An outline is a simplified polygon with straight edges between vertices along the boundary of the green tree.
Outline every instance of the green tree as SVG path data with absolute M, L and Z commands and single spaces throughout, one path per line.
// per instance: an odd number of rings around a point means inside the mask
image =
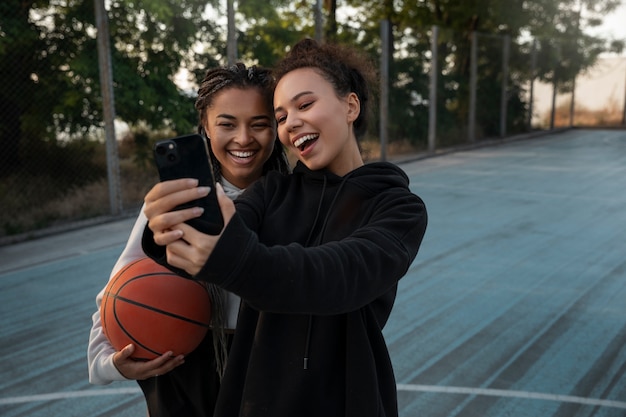
M 437 110 L 439 135 L 444 135 L 447 128 L 451 135 L 465 137 L 463 130 L 467 122 L 469 89 L 471 32 L 480 32 L 478 78 L 479 100 L 478 123 L 487 135 L 497 135 L 498 123 L 493 122 L 498 110 L 502 76 L 501 72 L 502 42 L 494 37 L 508 35 L 520 45 L 512 48 L 507 92 L 509 96 L 508 126 L 517 129 L 523 129 L 525 120 L 524 85 L 530 77 L 530 47 L 523 44 L 525 38 L 534 37 L 542 41 L 538 72 L 543 79 L 551 79 L 556 71 L 562 80 L 571 80 L 575 74 L 592 65 L 600 52 L 609 48 L 619 49 L 619 41 L 609 45 L 603 40 L 586 35 L 580 28 L 600 24 L 603 15 L 613 10 L 618 5 L 619 0 L 548 0 L 515 1 L 485 0 L 455 1 L 449 0 L 403 1 L 345 0 L 357 10 L 353 21 L 359 21 L 361 46 L 368 49 L 379 48 L 378 21 L 388 18 L 392 27 L 391 43 L 396 46 L 394 59 L 390 66 L 392 81 L 390 96 L 391 138 L 408 138 L 414 142 L 425 140 L 428 87 L 425 71 L 429 69 L 430 28 L 436 24 L 441 30 L 437 49 L 439 74 Z M 582 6 L 585 12 L 578 25 L 578 12 Z
M 154 0 L 132 1 L 118 0 L 111 3 L 109 12 L 112 43 L 115 47 L 113 51 L 113 72 L 116 111 L 121 119 L 134 123 L 141 121 L 154 128 L 171 127 L 174 131 L 187 132 L 194 128 L 197 120 L 190 93 L 178 90 L 173 77 L 182 66 L 199 75 L 208 67 L 216 65 L 224 54 L 225 43 L 220 38 L 220 33 L 214 21 L 205 17 L 206 0 Z
M 93 0 L 81 0 L 62 2 L 51 0 L 5 0 L 0 5 L 0 70 L 4 81 L 0 89 L 0 139 L 3 149 L 0 165 L 0 176 L 5 176 L 28 164 L 43 142 L 55 144 L 61 138 L 85 135 L 102 121 Z M 195 127 L 196 119 L 192 99 L 175 85 L 174 76 L 181 66 L 197 72 L 216 63 L 223 49 L 215 23 L 205 18 L 206 0 L 113 0 L 109 7 L 116 112 L 120 118 L 132 124 L 142 122 L 153 128 L 169 127 L 175 131 L 187 132 Z M 201 44 L 204 50 L 194 52 Z
M 561 1 L 555 3 L 546 0 L 531 2 L 529 9 L 529 20 L 534 23 L 528 26 L 528 30 L 533 37 L 537 39 L 539 48 L 538 71 L 539 78 L 548 82 L 555 82 L 562 91 L 571 91 L 571 82 L 575 76 L 593 66 L 601 53 L 606 51 L 621 52 L 624 47 L 624 42 L 604 39 L 587 34 L 584 29 L 596 27 L 601 25 L 603 18 L 619 6 L 621 0 L 577 0 Z
M 27 1 L 19 1 L 15 0 L 0 2 L 0 74 L 2 78 L 0 85 L 0 143 L 3 150 L 0 154 L 0 177 L 5 176 L 20 167 L 20 139 L 29 133 L 22 131 L 29 130 L 31 135 L 36 137 L 36 133 L 47 126 L 36 119 L 30 121 L 40 126 L 23 124 L 23 116 L 37 111 L 36 107 L 40 105 L 42 93 L 41 89 L 36 88 L 38 81 L 35 74 L 38 67 L 38 62 L 48 58 L 39 55 L 37 51 L 42 50 L 44 41 L 37 27 L 29 21 L 29 14 L 32 7 L 36 4 L 35 0 Z
M 244 61 L 265 66 L 271 66 L 284 56 L 287 47 L 306 34 L 313 35 L 306 18 L 312 17 L 312 7 L 309 11 L 305 5 L 289 9 L 293 2 L 282 0 L 239 0 L 237 10 L 238 44 L 239 58 Z

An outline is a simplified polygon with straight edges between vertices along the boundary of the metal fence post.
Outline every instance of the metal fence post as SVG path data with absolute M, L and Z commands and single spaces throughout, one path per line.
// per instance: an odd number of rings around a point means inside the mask
M 506 34 L 503 39 L 502 75 L 501 99 L 500 124 L 500 136 L 505 138 L 506 134 L 507 117 L 508 87 L 509 59 L 510 53 L 510 35 Z
M 385 161 L 386 159 L 388 135 L 388 124 L 389 80 L 389 29 L 390 27 L 389 20 L 386 19 L 381 21 L 380 32 L 381 30 L 381 71 L 380 110 L 380 157 L 381 161 Z
M 478 33 L 474 30 L 471 34 L 470 68 L 470 92 L 468 130 L 468 139 L 471 143 L 475 142 L 476 120 L 476 108 L 477 86 L 477 60 L 478 38 Z
M 575 74 L 572 80 L 572 86 L 571 99 L 569 109 L 569 126 L 571 129 L 574 125 L 575 109 L 575 103 L 576 85 L 576 81 L 577 75 Z
M 234 0 L 227 0 L 227 57 L 228 65 L 234 65 L 237 60 L 237 47 L 236 32 L 235 21 Z
M 537 43 L 536 39 L 533 39 L 531 49 L 531 68 L 530 75 L 529 98 L 529 107 L 527 119 L 527 128 L 529 131 L 532 130 L 532 121 L 534 109 L 534 83 L 536 75 L 537 55 Z
M 434 25 L 432 27 L 431 50 L 430 80 L 429 103 L 429 115 L 428 138 L 428 152 L 435 152 L 436 128 L 437 119 L 436 115 L 437 111 L 437 88 L 438 56 L 437 52 L 438 44 L 438 26 Z
M 556 106 L 556 101 L 558 90 L 559 61 L 561 55 L 560 50 L 560 46 L 558 43 L 555 47 L 555 52 L 556 58 L 554 64 L 553 76 L 552 83 L 551 110 L 550 119 L 550 130 L 553 130 L 555 128 Z
M 626 80 L 625 78 L 624 96 L 623 110 L 622 119 L 622 125 L 625 126 L 626 126 Z M 625 74 L 626 76 L 626 72 L 625 70 Z
M 322 4 L 322 0 L 316 0 L 315 11 L 314 10 L 315 22 L 315 40 L 321 43 L 323 40 L 323 15 L 322 10 L 323 6 Z
M 115 118 L 115 113 L 110 46 L 109 36 L 108 17 L 104 4 L 104 0 L 94 0 L 96 25 L 97 27 L 97 48 L 99 64 L 99 69 L 102 97 L 102 102 L 106 143 L 107 167 L 110 209 L 112 215 L 120 214 L 122 210 L 122 202 L 120 184 L 120 177 L 118 153 L 114 122 Z

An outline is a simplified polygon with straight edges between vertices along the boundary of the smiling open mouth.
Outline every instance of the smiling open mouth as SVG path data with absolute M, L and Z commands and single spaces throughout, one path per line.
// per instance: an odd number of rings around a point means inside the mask
M 249 158 L 256 154 L 256 151 L 228 151 L 228 153 L 235 157 L 245 159 L 245 158 Z
M 315 134 L 310 134 L 304 136 L 300 138 L 294 142 L 294 146 L 300 150 L 301 152 L 305 150 L 308 145 L 319 138 L 319 135 Z

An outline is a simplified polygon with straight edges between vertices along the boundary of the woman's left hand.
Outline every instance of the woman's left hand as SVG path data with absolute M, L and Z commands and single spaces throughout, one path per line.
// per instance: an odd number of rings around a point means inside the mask
M 226 196 L 220 184 L 217 184 L 216 188 L 218 200 L 224 222 L 224 227 L 219 235 L 210 235 L 200 232 L 194 228 L 185 223 L 181 223 L 171 228 L 178 231 L 182 234 L 180 238 L 166 245 L 167 262 L 171 265 L 182 269 L 193 276 L 197 274 L 203 268 L 214 249 L 221 235 L 235 212 L 235 207 L 233 201 Z

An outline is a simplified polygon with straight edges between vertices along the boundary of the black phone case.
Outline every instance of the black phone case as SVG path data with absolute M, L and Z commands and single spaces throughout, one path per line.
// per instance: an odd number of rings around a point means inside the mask
M 161 181 L 183 178 L 195 178 L 199 180 L 199 186 L 210 186 L 212 191 L 205 197 L 179 206 L 175 209 L 181 209 L 200 206 L 204 208 L 204 212 L 201 217 L 195 218 L 185 222 L 198 230 L 207 234 L 216 235 L 220 233 L 223 227 L 223 218 L 218 204 L 212 167 L 208 152 L 206 141 L 200 135 L 191 134 L 157 142 L 154 148 L 154 157 Z

